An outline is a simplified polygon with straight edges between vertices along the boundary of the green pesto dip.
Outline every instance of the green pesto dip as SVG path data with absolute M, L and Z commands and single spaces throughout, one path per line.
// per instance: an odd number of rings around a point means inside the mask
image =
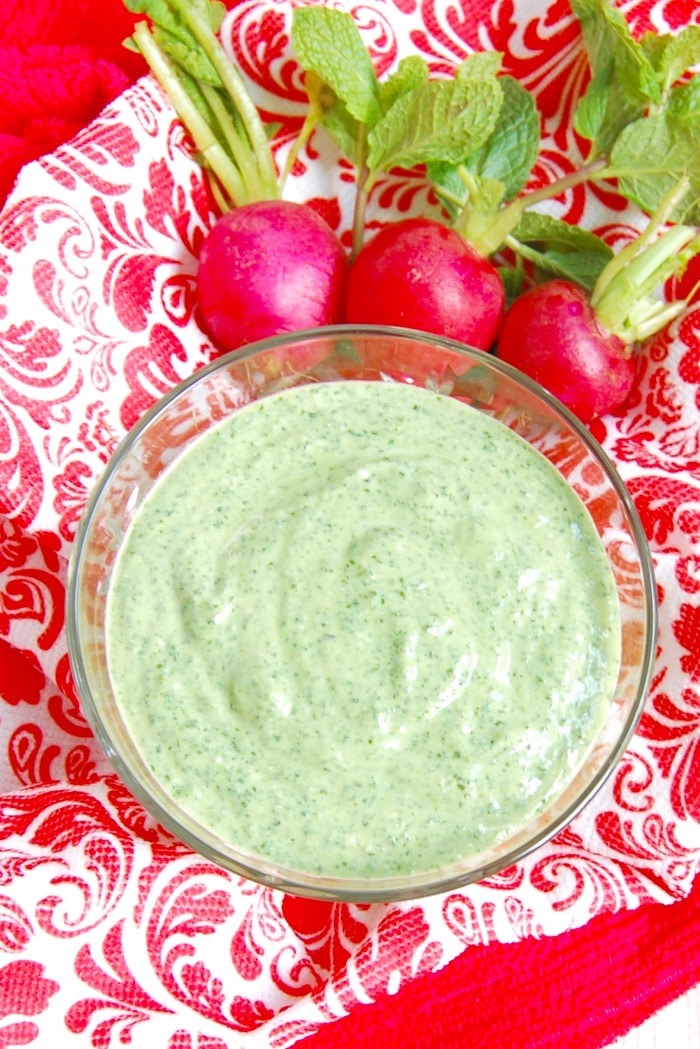
M 108 658 L 113 687 L 138 747 L 157 779 L 183 809 L 225 839 L 285 866 L 336 876 L 394 876 L 428 871 L 480 851 L 523 826 L 566 786 L 600 730 L 616 681 L 620 655 L 620 628 L 613 576 L 589 514 L 556 470 L 525 441 L 491 418 L 455 400 L 410 385 L 357 381 L 303 386 L 251 403 L 205 434 L 164 474 L 138 513 L 119 558 L 108 610 Z

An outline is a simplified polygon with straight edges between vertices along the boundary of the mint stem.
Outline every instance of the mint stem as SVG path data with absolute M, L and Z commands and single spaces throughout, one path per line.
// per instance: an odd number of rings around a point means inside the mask
M 279 180 L 280 193 L 282 192 L 287 179 L 292 170 L 301 150 L 305 147 L 322 116 L 323 110 L 317 103 L 311 102 L 308 109 L 301 128 L 289 152 Z
M 592 162 L 586 164 L 567 175 L 556 180 L 552 183 L 526 193 L 512 204 L 519 204 L 522 200 L 523 205 L 521 211 L 537 203 L 554 198 L 584 182 L 602 177 L 608 161 L 604 158 L 599 158 Z
M 366 163 L 367 148 L 366 150 L 367 129 L 365 125 L 361 125 L 358 138 L 357 149 L 357 156 L 356 179 L 357 189 L 354 208 L 352 230 L 352 257 L 354 258 L 361 250 L 364 238 L 366 217 L 366 212 L 370 191 L 373 184 L 372 174 Z
M 352 256 L 355 257 L 362 248 L 364 237 L 366 212 L 369 195 L 364 180 L 358 187 L 356 195 L 353 215 L 352 234 Z
M 574 187 L 593 178 L 599 177 L 608 162 L 600 158 L 592 163 L 579 168 L 547 185 L 525 193 L 508 204 L 494 211 L 490 208 L 480 209 L 478 181 L 465 167 L 460 168 L 459 173 L 467 189 L 467 200 L 454 222 L 454 227 L 466 238 L 473 248 L 487 258 L 501 249 L 518 225 L 524 212 L 538 203 L 554 198 Z

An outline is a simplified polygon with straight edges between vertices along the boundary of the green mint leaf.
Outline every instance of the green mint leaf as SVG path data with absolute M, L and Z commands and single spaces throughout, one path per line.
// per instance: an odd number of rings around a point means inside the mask
M 484 51 L 471 54 L 461 62 L 456 71 L 457 79 L 481 78 L 490 79 L 494 77 L 500 72 L 503 56 L 502 52 Z
M 503 91 L 503 101 L 496 126 L 486 142 L 465 159 L 464 163 L 468 170 L 481 179 L 495 180 L 502 184 L 502 199 L 510 200 L 519 194 L 526 184 L 538 155 L 540 143 L 540 119 L 532 96 L 520 83 L 510 76 L 503 76 L 498 81 Z
M 690 125 L 700 126 L 700 77 L 695 77 L 690 81 L 671 89 L 668 95 L 666 110 L 668 117 L 673 121 Z
M 597 143 L 606 119 L 608 107 L 608 101 L 611 81 L 610 68 L 602 74 L 594 75 L 591 79 L 583 95 L 578 102 L 574 116 L 574 127 L 579 134 L 592 142 Z
M 372 127 L 381 115 L 377 77 L 370 56 L 355 22 L 350 13 L 334 9 L 308 6 L 295 9 L 292 24 L 292 43 L 301 64 L 307 70 L 312 70 L 326 82 L 351 116 L 361 123 Z
M 457 164 L 435 162 L 428 165 L 428 174 L 438 195 L 454 223 L 474 245 L 488 253 L 491 242 L 489 230 L 497 231 L 498 244 L 508 231 L 501 229 L 498 213 L 503 216 L 502 204 L 515 198 L 525 186 L 538 154 L 540 139 L 540 120 L 532 97 L 519 83 L 507 75 L 498 79 L 504 97 L 494 130 L 485 143 Z
M 428 80 L 429 72 L 427 64 L 423 58 L 417 55 L 410 55 L 401 59 L 395 72 L 385 81 L 378 83 L 380 104 L 383 112 L 387 112 L 398 98 L 412 90 Z
M 672 217 L 673 221 L 700 224 L 700 124 L 673 118 L 668 112 L 654 116 L 648 116 L 633 123 L 623 130 L 613 149 L 606 175 L 617 178 L 620 191 L 626 198 L 633 201 L 649 214 L 654 214 L 664 198 L 685 174 L 690 182 L 690 191 Z
M 592 79 L 577 106 L 574 118 L 574 126 L 576 131 L 591 142 L 594 148 L 594 154 L 605 156 L 609 154 L 618 136 L 624 128 L 642 115 L 642 111 L 638 105 L 630 102 L 620 84 L 606 78 Z
M 331 95 L 333 100 L 325 106 L 323 115 L 320 122 L 336 143 L 341 153 L 357 167 L 361 159 L 359 150 L 363 127 L 359 121 L 349 113 L 344 104 L 338 99 Z
M 501 87 L 495 79 L 436 80 L 423 83 L 409 93 L 401 96 L 368 135 L 368 166 L 373 172 L 387 171 L 394 167 L 410 168 L 418 164 L 440 161 L 456 164 L 484 143 L 492 132 L 498 117 L 503 95 Z
M 593 78 L 606 77 L 618 81 L 629 101 L 644 108 L 649 102 L 659 102 L 661 97 L 660 86 L 653 66 L 643 46 L 635 40 L 622 13 L 612 5 L 611 0 L 570 0 L 571 7 L 581 27 Z
M 596 235 L 577 226 L 545 214 L 525 211 L 512 237 L 523 247 L 522 255 L 534 263 L 539 277 L 556 277 L 571 280 L 590 291 L 595 285 L 600 274 L 613 256 L 613 250 Z
M 661 87 L 650 53 L 650 48 L 635 40 L 623 15 L 607 0 L 571 0 L 571 7 L 580 24 L 591 70 L 591 80 L 578 105 L 574 117 L 574 126 L 577 132 L 592 143 L 593 154 L 608 154 L 619 134 L 627 124 L 642 116 L 649 105 L 661 101 Z
M 646 31 L 641 37 L 639 42 L 654 69 L 658 72 L 660 65 L 663 53 L 666 48 L 671 37 L 666 34 L 659 34 L 653 31 Z
M 690 25 L 681 30 L 677 35 L 665 34 L 659 36 L 654 65 L 664 93 L 668 91 L 684 74 L 700 63 L 700 25 Z M 645 36 L 643 43 L 647 40 Z

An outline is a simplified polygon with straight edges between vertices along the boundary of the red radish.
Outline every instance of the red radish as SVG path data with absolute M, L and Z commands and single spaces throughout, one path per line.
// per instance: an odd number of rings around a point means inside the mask
M 390 325 L 431 332 L 458 340 L 479 349 L 488 349 L 494 341 L 503 316 L 505 295 L 501 277 L 493 265 L 475 251 L 459 233 L 444 224 L 425 218 L 410 218 L 385 226 L 360 250 L 350 268 L 345 291 L 344 318 L 347 323 Z
M 590 294 L 568 280 L 555 279 L 530 289 L 510 306 L 500 331 L 497 350 L 498 356 L 534 378 L 587 424 L 597 416 L 621 406 L 633 386 L 636 370 L 635 344 L 641 344 L 683 312 L 694 290 L 676 301 L 664 302 L 657 292 L 672 276 L 681 274 L 700 249 L 700 238 L 693 227 L 678 225 L 662 230 L 672 209 L 688 188 L 683 182 L 669 193 L 645 229 L 609 260 L 600 273 Z
M 200 253 L 197 290 L 202 319 L 207 329 L 222 350 L 228 351 L 265 337 L 336 323 L 340 320 L 343 286 L 347 269 L 347 257 L 335 234 L 318 214 L 304 205 L 282 200 L 253 202 L 236 208 L 219 219 L 205 239 Z
M 585 423 L 622 403 L 630 391 L 636 374 L 636 357 L 631 347 L 618 336 L 604 329 L 591 306 L 585 291 L 569 281 L 557 279 L 534 287 L 516 299 L 507 312 L 499 335 L 497 356 L 527 374 L 545 387 Z

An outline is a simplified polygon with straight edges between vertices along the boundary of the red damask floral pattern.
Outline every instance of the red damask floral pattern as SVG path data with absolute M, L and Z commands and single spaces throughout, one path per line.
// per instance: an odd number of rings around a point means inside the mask
M 0 1045 L 37 1044 L 223 1049 L 233 1045 L 287 1047 L 362 1002 L 371 1002 L 442 966 L 471 945 L 553 935 L 600 914 L 687 895 L 700 859 L 700 314 L 697 306 L 648 348 L 638 383 L 625 406 L 592 427 L 628 483 L 653 550 L 660 603 L 660 632 L 653 687 L 638 731 L 614 774 L 590 805 L 556 839 L 514 867 L 460 892 L 402 905 L 342 905 L 298 899 L 240 880 L 194 856 L 148 815 L 114 775 L 82 715 L 66 650 L 64 605 L 68 558 L 85 501 L 119 440 L 158 397 L 210 359 L 212 350 L 197 321 L 194 281 L 199 247 L 217 213 L 186 136 L 154 81 L 146 76 L 73 140 L 26 170 L 0 218 L 0 742 L 4 758 L 0 780 Z M 349 1 L 381 74 L 412 50 L 422 54 L 438 76 L 476 49 L 501 50 L 505 67 L 535 92 L 545 140 L 532 185 L 547 183 L 578 161 L 570 114 L 586 79 L 586 66 L 567 0 L 460 0 L 376 0 L 360 5 Z M 232 4 L 223 33 L 264 113 L 281 125 L 273 146 L 281 160 L 303 115 L 303 82 L 288 43 L 294 0 L 241 0 Z M 310 203 L 348 241 L 352 174 L 319 131 L 291 173 L 287 196 Z M 577 188 L 552 204 L 555 213 L 595 229 L 616 245 L 632 235 L 642 218 L 608 187 L 594 191 Z M 399 171 L 377 186 L 367 211 L 370 229 L 396 215 L 432 211 L 438 204 L 419 174 Z M 686 0 L 625 0 L 620 4 L 636 33 L 700 23 L 697 4 Z

